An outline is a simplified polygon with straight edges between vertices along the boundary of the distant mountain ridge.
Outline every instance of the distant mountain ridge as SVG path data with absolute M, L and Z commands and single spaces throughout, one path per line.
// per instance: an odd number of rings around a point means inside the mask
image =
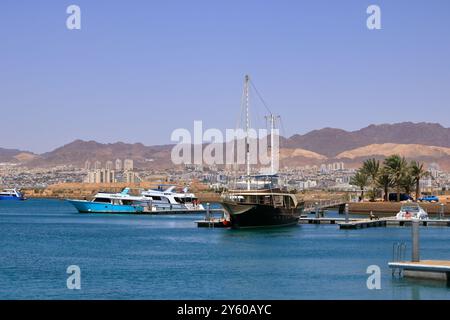
M 429 162 L 436 162 L 450 169 L 450 139 L 450 128 L 446 128 L 436 123 L 419 123 L 405 122 L 394 124 L 371 125 L 356 131 L 349 131 L 333 128 L 326 128 L 312 131 L 303 135 L 294 135 L 289 138 L 281 138 L 281 157 L 282 165 L 297 166 L 316 164 L 337 161 L 342 161 L 352 166 L 356 166 L 365 159 L 372 156 L 380 158 L 390 153 L 398 153 L 406 157 Z M 0 162 L 13 162 L 20 163 L 29 167 L 49 167 L 59 165 L 71 165 L 83 167 L 86 160 L 103 162 L 119 159 L 133 159 L 136 167 L 161 169 L 173 167 L 170 156 L 173 145 L 146 146 L 141 143 L 126 143 L 120 142 L 103 144 L 93 141 L 77 140 L 49 152 L 38 155 L 25 151 L 0 148 Z
M 18 162 L 29 161 L 34 159 L 39 156 L 31 152 L 19 150 L 17 149 L 12 149 L 0 148 L 0 162 Z
M 356 131 L 348 131 L 332 128 L 327 128 L 312 131 L 304 135 L 295 135 L 286 140 L 285 148 L 300 148 L 312 151 L 329 157 L 333 157 L 345 151 L 373 144 L 395 143 L 398 144 L 416 144 L 443 147 L 450 147 L 450 128 L 446 128 L 439 124 L 435 123 L 421 123 L 403 122 L 405 123 L 372 125 Z

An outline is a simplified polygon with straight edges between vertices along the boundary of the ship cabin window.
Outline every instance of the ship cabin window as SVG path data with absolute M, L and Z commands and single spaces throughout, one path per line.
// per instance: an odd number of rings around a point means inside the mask
M 183 204 L 184 203 L 184 199 L 178 197 L 174 197 L 174 200 L 178 203 Z
M 159 196 L 151 196 L 152 200 L 156 201 L 160 201 L 161 199 L 161 197 Z
M 284 197 L 280 195 L 274 195 L 273 198 L 273 205 L 276 207 L 283 207 L 284 205 L 284 200 L 283 202 L 284 198 L 283 200 Z
M 292 198 L 293 197 L 288 196 L 284 196 L 285 203 L 285 207 L 288 209 L 295 208 L 295 204 Z
M 105 198 L 96 198 L 95 197 L 94 202 L 107 203 L 111 203 L 111 199 Z
M 132 205 L 133 203 L 133 201 L 131 200 L 122 200 L 123 205 Z
M 160 197 L 159 201 L 160 199 L 162 203 L 170 203 L 169 199 L 166 197 Z

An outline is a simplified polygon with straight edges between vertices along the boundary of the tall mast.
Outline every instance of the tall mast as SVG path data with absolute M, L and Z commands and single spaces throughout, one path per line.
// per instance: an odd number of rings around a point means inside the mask
M 270 115 L 265 117 L 270 123 L 270 132 L 271 140 L 270 144 L 271 156 L 271 175 L 276 174 L 274 165 L 275 161 L 274 145 L 275 139 L 275 134 L 274 136 L 275 130 L 275 123 L 277 118 L 279 118 L 279 116 L 274 116 L 271 112 Z
M 274 136 L 275 122 L 275 118 L 273 114 L 270 115 L 271 129 L 271 173 L 272 175 L 275 174 L 274 165 Z
M 244 88 L 245 92 L 245 96 L 246 116 L 246 166 L 247 172 L 246 170 L 247 176 L 247 190 L 251 190 L 250 183 L 250 152 L 249 139 L 250 135 L 249 133 L 250 127 L 249 106 L 249 77 L 247 74 L 245 77 L 245 84 Z

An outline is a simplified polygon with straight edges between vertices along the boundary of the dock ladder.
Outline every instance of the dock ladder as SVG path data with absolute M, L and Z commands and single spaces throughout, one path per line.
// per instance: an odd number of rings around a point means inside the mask
M 405 261 L 406 257 L 406 243 L 404 242 L 397 242 L 393 244 L 392 253 L 393 254 L 392 259 L 393 262 L 400 262 Z M 396 271 L 398 272 L 398 276 L 401 277 L 402 275 L 402 269 L 400 268 L 392 268 L 392 276 L 395 276 Z

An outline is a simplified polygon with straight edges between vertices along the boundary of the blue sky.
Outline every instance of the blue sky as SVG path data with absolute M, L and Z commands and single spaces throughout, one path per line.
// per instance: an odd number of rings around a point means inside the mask
M 283 119 L 284 135 L 290 135 L 327 127 L 355 130 L 370 124 L 409 121 L 438 122 L 450 128 L 450 0 L 414 1 L 347 0 L 275 1 L 248 0 L 134 1 L 36 1 L 2 0 L 0 4 L 0 119 L 1 147 L 44 152 L 78 138 L 103 142 L 141 142 L 148 145 L 169 143 L 171 132 L 177 128 L 192 129 L 194 120 L 203 120 L 205 128 L 234 128 L 239 114 L 243 77 L 248 72 L 271 109 Z M 82 30 L 71 31 L 66 28 L 66 8 L 71 4 L 80 5 L 82 12 Z M 382 12 L 382 30 L 371 31 L 366 28 L 366 8 L 371 4 L 380 5 Z M 253 112 L 254 121 L 261 121 L 265 109 L 256 103 Z

